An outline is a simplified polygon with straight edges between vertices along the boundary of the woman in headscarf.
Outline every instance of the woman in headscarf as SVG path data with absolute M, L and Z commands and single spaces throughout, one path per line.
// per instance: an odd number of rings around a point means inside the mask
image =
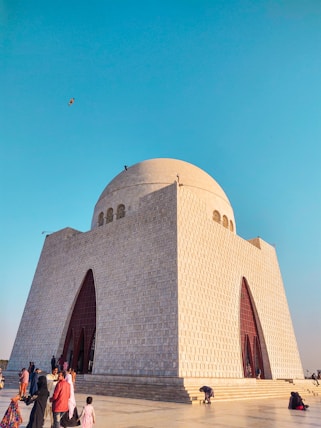
M 44 424 L 44 415 L 49 394 L 47 386 L 47 381 L 46 376 L 39 376 L 37 384 L 38 388 L 34 395 L 28 397 L 25 401 L 27 405 L 34 403 L 32 410 L 31 410 L 29 422 L 26 428 L 42 428 Z
M 38 381 L 41 371 L 39 368 L 35 368 L 37 369 L 33 372 L 33 376 L 31 377 L 29 389 L 29 395 L 34 395 L 38 388 Z
M 73 427 L 79 425 L 78 416 L 74 391 L 73 381 L 72 377 L 71 370 L 70 368 L 66 374 L 65 379 L 69 384 L 70 386 L 70 396 L 68 402 L 68 407 L 69 411 L 64 414 L 60 421 L 60 425 L 65 428 L 66 427 Z
M 69 414 L 69 418 L 70 420 L 73 416 L 75 407 L 76 407 L 76 402 L 74 392 L 74 388 L 72 379 L 71 370 L 69 370 L 66 374 L 65 380 L 69 383 L 70 387 L 70 397 L 68 401 Z

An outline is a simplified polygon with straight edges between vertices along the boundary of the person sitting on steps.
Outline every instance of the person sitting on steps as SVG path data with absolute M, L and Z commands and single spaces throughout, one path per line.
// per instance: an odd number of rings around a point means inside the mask
M 318 379 L 315 373 L 314 372 L 311 376 L 311 378 L 315 381 L 313 382 L 317 385 L 315 386 L 319 386 L 319 384 Z

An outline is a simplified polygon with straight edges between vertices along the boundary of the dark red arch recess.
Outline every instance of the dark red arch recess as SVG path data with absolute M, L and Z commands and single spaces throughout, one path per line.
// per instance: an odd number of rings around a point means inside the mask
M 94 355 L 94 348 L 96 325 L 96 300 L 94 280 L 92 270 L 89 270 L 86 275 L 82 286 L 76 301 L 67 332 L 63 352 L 64 359 L 69 363 L 69 367 L 73 368 L 79 373 L 87 373 L 92 371 Z
M 259 334 L 255 317 L 254 307 L 246 279 L 242 278 L 240 312 L 240 328 L 243 364 L 244 376 L 247 377 L 256 377 L 259 369 L 261 373 L 259 377 L 264 378 L 264 370 L 262 357 L 262 353 Z

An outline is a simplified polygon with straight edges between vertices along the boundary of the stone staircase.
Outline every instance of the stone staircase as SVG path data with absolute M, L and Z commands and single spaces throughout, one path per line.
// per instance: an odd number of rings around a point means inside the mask
M 298 391 L 305 400 L 309 395 L 314 396 L 320 396 L 321 400 L 321 390 L 319 391 L 311 383 L 311 381 L 296 381 L 295 383 L 283 380 L 256 380 L 255 383 L 248 384 L 246 383 L 242 384 L 238 382 L 234 384 L 219 384 L 215 386 L 215 382 L 212 386 L 214 388 L 215 396 L 214 401 L 229 401 L 240 400 L 257 399 L 280 398 L 289 398 L 291 391 Z M 199 392 L 198 386 L 188 388 L 189 397 L 191 397 L 192 403 L 199 402 L 203 400 L 204 395 Z
M 188 392 L 180 385 L 174 382 L 172 378 L 165 379 L 159 379 L 155 378 L 151 380 L 143 377 L 125 377 L 123 381 L 116 376 L 77 375 L 76 382 L 76 393 L 92 394 L 112 396 L 128 398 L 145 399 L 156 401 L 162 401 L 182 403 L 186 403 L 191 402 Z
M 18 393 L 19 389 L 19 381 L 18 370 L 17 372 L 5 371 L 3 369 L 3 375 L 5 378 L 5 387 L 10 388 L 16 388 Z
M 309 396 L 320 397 L 321 402 L 321 384 L 318 388 L 311 380 L 267 380 L 245 379 L 193 379 L 165 378 L 125 377 L 101 375 L 82 375 L 78 374 L 76 380 L 76 386 L 75 390 L 76 394 L 86 394 L 112 396 L 130 398 L 193 404 L 199 404 L 204 399 L 204 394 L 199 392 L 199 388 L 205 384 L 212 386 L 215 393 L 214 401 L 226 401 L 275 398 L 289 398 L 291 391 L 298 391 L 304 400 L 308 400 Z M 18 389 L 18 374 L 14 372 L 10 372 L 6 371 L 4 374 L 6 379 L 5 386 Z
M 199 388 L 205 383 L 198 382 L 193 384 L 189 380 L 188 385 L 183 383 L 171 384 L 169 381 L 168 384 L 154 382 L 152 383 L 125 382 L 113 381 L 110 376 L 105 382 L 102 379 L 88 378 L 90 376 L 77 375 L 76 388 L 77 393 L 104 395 L 131 398 L 194 404 L 202 402 L 204 398 L 204 394 L 199 392 Z M 208 384 L 214 388 L 215 396 L 214 401 L 230 401 L 239 400 L 290 397 L 291 391 L 298 391 L 303 398 L 307 400 L 309 396 L 319 396 L 321 402 L 321 385 L 319 392 L 318 387 L 313 385 L 311 380 L 298 380 L 294 382 L 291 380 L 261 380 L 251 379 L 249 383 L 247 379 L 241 380 L 227 380 L 217 379 Z

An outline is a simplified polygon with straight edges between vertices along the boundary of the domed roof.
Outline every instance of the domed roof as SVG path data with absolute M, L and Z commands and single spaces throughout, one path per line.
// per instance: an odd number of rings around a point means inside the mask
M 97 227 L 97 219 L 100 212 L 106 213 L 107 209 L 111 207 L 115 209 L 117 204 L 124 204 L 127 208 L 135 209 L 138 205 L 141 197 L 167 186 L 176 182 L 188 189 L 204 201 L 211 211 L 218 210 L 222 215 L 226 214 L 231 221 L 235 224 L 233 210 L 229 201 L 225 193 L 218 183 L 208 174 L 201 169 L 185 161 L 167 158 L 159 158 L 143 161 L 125 169 L 112 180 L 106 187 L 100 196 L 95 207 L 92 224 L 92 228 Z

